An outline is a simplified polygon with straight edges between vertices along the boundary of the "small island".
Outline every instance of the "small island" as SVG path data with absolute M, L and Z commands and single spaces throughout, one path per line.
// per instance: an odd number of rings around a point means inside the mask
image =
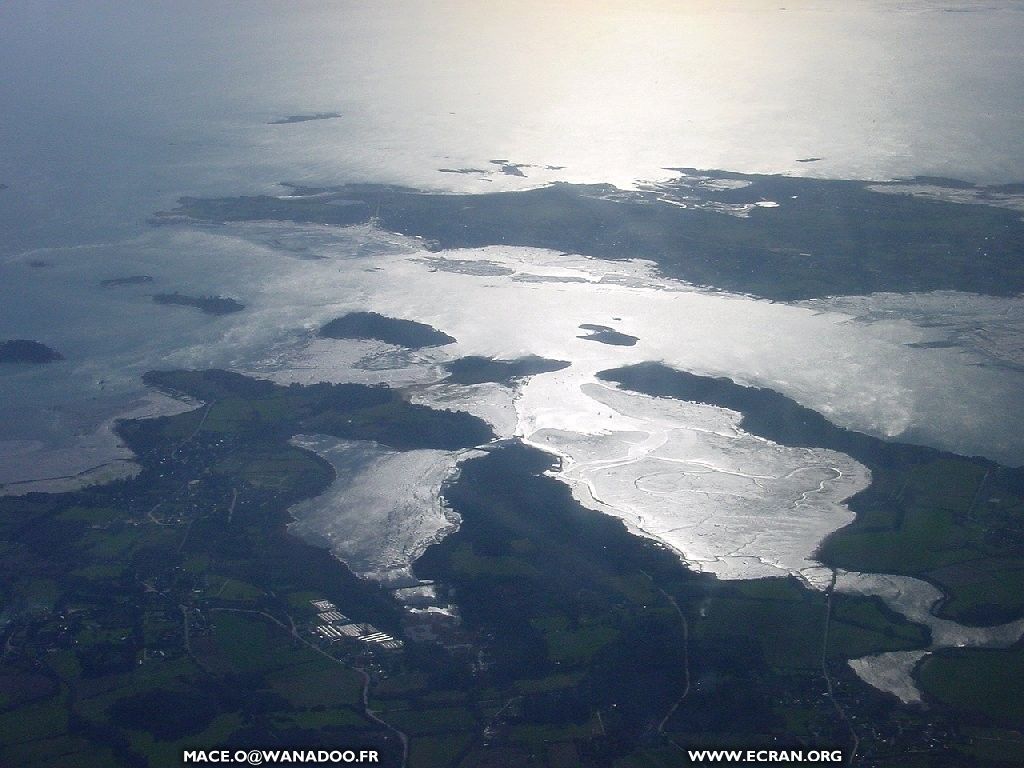
M 214 315 L 225 315 L 237 312 L 245 308 L 245 305 L 233 299 L 220 296 L 210 296 L 194 297 L 175 292 L 169 293 L 154 294 L 153 299 L 156 303 L 164 305 L 176 305 L 193 307 L 207 314 Z
M 268 125 L 282 125 L 322 120 L 336 119 L 341 117 L 341 113 L 331 112 L 317 112 L 319 113 L 293 115 L 270 121 Z
M 151 275 L 134 275 L 118 278 L 105 279 L 100 281 L 100 285 L 105 288 L 112 287 L 135 285 L 152 283 L 154 279 Z
M 320 329 L 319 335 L 326 338 L 376 340 L 412 349 L 445 345 L 454 343 L 456 339 L 426 324 L 408 320 L 392 318 L 373 312 L 352 312 L 330 321 Z
M 550 359 L 534 355 L 530 355 L 512 360 L 503 360 L 480 356 L 468 356 L 444 364 L 444 368 L 450 373 L 447 381 L 459 384 L 497 383 L 510 386 L 515 380 L 539 374 L 561 370 L 571 365 L 568 361 Z
M 612 328 L 606 326 L 593 324 L 580 324 L 579 329 L 591 332 L 589 334 L 576 337 L 586 340 L 596 341 L 604 344 L 618 346 L 634 346 L 639 339 L 637 337 L 616 331 Z
M 63 360 L 63 355 L 49 347 L 37 341 L 20 339 L 0 341 L 0 363 L 19 363 L 42 364 Z

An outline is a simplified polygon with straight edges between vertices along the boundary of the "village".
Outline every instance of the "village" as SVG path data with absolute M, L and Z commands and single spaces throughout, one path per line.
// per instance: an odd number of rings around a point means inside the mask
M 402 629 L 404 638 L 397 638 L 370 623 L 357 621 L 342 613 L 334 603 L 324 598 L 312 599 L 310 604 L 317 614 L 308 623 L 306 630 L 311 640 L 324 650 L 333 651 L 332 655 L 346 655 L 354 651 L 372 656 L 398 654 L 405 648 L 406 642 L 433 644 L 452 654 L 468 654 L 475 651 L 474 636 L 464 628 L 456 607 L 439 598 L 434 583 L 423 582 L 418 585 L 394 589 L 392 593 L 403 605 Z

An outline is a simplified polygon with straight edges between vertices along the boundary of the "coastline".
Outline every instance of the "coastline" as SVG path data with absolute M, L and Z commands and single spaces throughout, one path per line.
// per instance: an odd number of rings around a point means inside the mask
M 55 452 L 50 446 L 41 444 L 28 451 L 6 454 L 4 458 L 8 465 L 7 472 L 18 475 L 18 479 L 0 482 L 0 496 L 19 496 L 31 493 L 64 493 L 119 480 L 135 477 L 142 468 L 135 460 L 135 455 L 125 444 L 116 431 L 118 421 L 172 416 L 202 407 L 202 403 L 183 395 L 165 392 L 149 388 L 139 397 L 125 405 L 125 409 L 116 415 L 103 421 L 93 433 L 81 437 L 74 443 Z M 30 468 L 39 468 L 38 455 L 59 459 L 49 464 L 49 474 L 43 477 L 31 477 Z M 89 460 L 83 464 L 82 457 L 89 456 Z M 10 461 L 12 455 L 19 460 Z

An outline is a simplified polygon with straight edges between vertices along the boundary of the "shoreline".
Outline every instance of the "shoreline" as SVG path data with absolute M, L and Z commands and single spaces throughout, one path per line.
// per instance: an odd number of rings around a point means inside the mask
M 56 451 L 46 445 L 13 455 L 23 457 L 18 466 L 31 466 L 33 457 L 40 455 L 66 454 L 62 462 L 57 462 L 58 467 L 69 467 L 65 474 L 53 474 L 42 477 L 25 477 L 0 483 L 0 496 L 21 496 L 30 493 L 65 493 L 136 476 L 141 469 L 133 452 L 126 446 L 117 433 L 117 426 L 119 421 L 172 416 L 200 408 L 203 404 L 185 396 L 148 388 L 140 396 L 133 399 L 116 415 L 105 420 L 90 434 L 82 437 L 79 445 L 70 445 Z M 96 457 L 106 457 L 101 461 L 89 465 L 79 470 L 74 458 L 81 456 L 81 442 L 86 442 Z

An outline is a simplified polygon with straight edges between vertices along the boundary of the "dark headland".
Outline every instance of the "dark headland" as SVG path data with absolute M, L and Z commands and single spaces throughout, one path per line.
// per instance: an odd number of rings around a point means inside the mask
M 555 360 L 531 355 L 511 360 L 503 360 L 480 356 L 468 356 L 447 363 L 443 366 L 449 373 L 448 381 L 466 385 L 484 383 L 512 384 L 515 380 L 535 375 L 564 369 L 570 365 L 569 361 Z
M 133 275 L 124 277 L 105 279 L 100 281 L 100 285 L 105 288 L 145 284 L 152 283 L 154 279 L 151 275 Z
M 156 303 L 164 305 L 176 305 L 193 307 L 207 314 L 214 315 L 225 315 L 243 310 L 245 305 L 233 299 L 220 296 L 208 296 L 194 297 L 175 292 L 169 293 L 154 294 L 153 299 Z
M 388 317 L 374 312 L 352 312 L 339 317 L 325 324 L 319 331 L 319 335 L 326 338 L 376 340 L 412 349 L 435 346 L 441 346 L 454 343 L 456 339 L 426 324 L 408 320 Z
M 281 125 L 323 120 L 336 119 L 341 117 L 341 113 L 331 112 L 319 112 L 317 113 L 293 115 L 273 120 L 268 122 L 269 125 Z
M 437 194 L 397 186 L 350 184 L 329 189 L 292 187 L 286 197 L 181 198 L 174 213 L 202 221 L 284 220 L 345 226 L 364 222 L 376 215 L 383 228 L 434 242 L 439 249 L 475 248 L 498 244 L 543 248 L 611 260 L 642 258 L 656 263 L 662 274 L 695 284 L 777 300 L 793 300 L 884 291 L 905 292 L 956 290 L 1011 297 L 1024 290 L 1024 264 L 1019 257 L 1024 244 L 1024 224 L 1018 212 L 986 205 L 969 205 L 901 193 L 898 185 L 860 181 L 828 180 L 677 169 L 680 178 L 637 190 L 623 190 L 610 185 L 558 183 L 525 191 L 478 194 Z M 1011 187 L 976 187 L 978 194 L 1010 193 Z M 730 182 L 729 189 L 703 183 L 708 179 Z M 778 203 L 776 207 L 758 207 L 764 200 Z
M 609 345 L 618 346 L 634 346 L 639 339 L 634 336 L 622 333 L 606 326 L 593 324 L 581 324 L 579 328 L 590 333 L 577 337 L 586 340 L 590 340 Z
M 21 363 L 42 364 L 65 359 L 62 354 L 39 342 L 30 340 L 16 339 L 0 341 L 0 363 Z

